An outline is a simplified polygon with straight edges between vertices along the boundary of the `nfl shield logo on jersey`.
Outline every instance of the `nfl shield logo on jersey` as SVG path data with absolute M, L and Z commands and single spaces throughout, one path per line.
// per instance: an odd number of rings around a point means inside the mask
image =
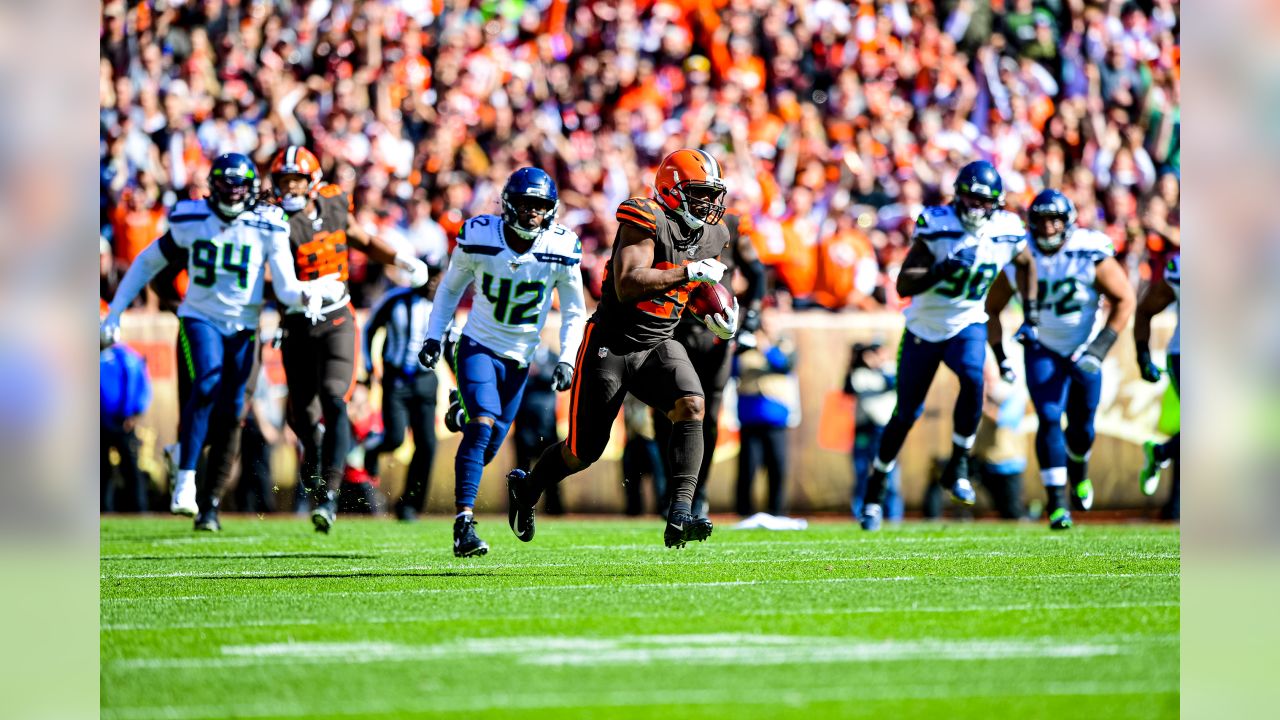
M 605 347 L 599 347 L 598 350 L 598 357 L 602 359 L 607 357 L 608 353 L 608 349 Z

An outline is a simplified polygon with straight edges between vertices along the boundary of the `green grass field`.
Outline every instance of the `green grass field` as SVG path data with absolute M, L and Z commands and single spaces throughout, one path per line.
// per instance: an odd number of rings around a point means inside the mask
M 193 535 L 188 520 L 103 518 L 101 534 L 101 696 L 104 718 L 324 717 L 719 718 L 833 717 L 920 718 L 1177 718 L 1179 671 L 1179 532 L 1175 526 L 1087 525 L 1052 535 L 1040 524 L 911 524 L 872 535 L 844 523 L 818 524 L 803 532 L 733 531 L 722 525 L 708 542 L 674 552 L 661 547 L 661 521 L 542 520 L 535 543 L 519 544 L 499 517 L 483 518 L 479 530 L 493 548 L 486 558 L 454 560 L 444 519 L 410 525 L 342 519 L 332 537 L 316 536 L 305 519 L 269 520 L 230 517 L 222 535 Z

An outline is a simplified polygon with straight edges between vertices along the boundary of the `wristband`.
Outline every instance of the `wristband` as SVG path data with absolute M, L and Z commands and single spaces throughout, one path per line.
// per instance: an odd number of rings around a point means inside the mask
M 1107 354 L 1117 338 L 1117 333 L 1109 327 L 1105 327 L 1096 337 L 1086 350 L 1086 354 L 1090 354 L 1097 358 L 1101 359 Z

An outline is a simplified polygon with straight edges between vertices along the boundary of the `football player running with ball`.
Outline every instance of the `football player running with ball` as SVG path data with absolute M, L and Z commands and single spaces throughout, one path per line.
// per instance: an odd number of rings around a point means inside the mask
M 1114 246 L 1105 234 L 1075 226 L 1076 211 L 1070 200 L 1058 190 L 1048 189 L 1033 199 L 1028 215 L 1038 279 L 1038 302 L 1041 309 L 1038 341 L 1026 344 L 1025 353 L 1026 383 L 1038 416 L 1036 450 L 1047 497 L 1050 529 L 1063 530 L 1072 527 L 1071 509 L 1086 511 L 1092 508 L 1094 491 L 1086 468 L 1095 436 L 1094 419 L 1100 399 L 1102 361 L 1132 315 L 1137 302 L 1122 265 L 1114 258 Z M 1015 292 L 1007 274 L 1000 275 L 990 293 L 987 304 L 989 341 L 1006 381 L 1015 379 L 1003 347 L 1003 333 L 999 315 Z M 1110 310 L 1100 326 L 1099 297 L 1106 296 Z M 1070 509 L 1065 494 L 1070 483 Z M 1067 426 L 1063 431 L 1064 412 Z
M 658 167 L 654 185 L 656 199 L 630 198 L 617 208 L 618 233 L 604 278 L 602 301 L 586 327 L 580 350 L 570 403 L 569 437 L 546 450 L 528 474 L 518 469 L 508 474 L 509 524 L 520 541 L 532 541 L 535 530 L 534 507 L 545 488 L 595 463 L 606 447 L 612 426 L 628 392 L 649 406 L 667 414 L 673 425 L 669 448 L 673 490 L 663 540 L 668 547 L 682 547 L 688 540 L 705 540 L 713 530 L 710 520 L 692 515 L 691 506 L 704 453 L 704 392 L 684 346 L 672 337 L 691 292 L 699 283 L 719 283 L 726 268 L 717 258 L 730 242 L 729 231 L 722 222 L 726 189 L 718 162 L 702 150 L 680 149 L 667 156 Z M 706 315 L 704 322 L 721 340 L 731 340 L 737 329 L 737 301 L 726 312 Z
M 344 292 L 334 300 L 288 311 L 281 319 L 283 334 L 281 350 L 288 388 L 288 421 L 304 447 L 300 478 L 312 494 L 313 508 L 311 519 L 316 531 L 328 533 L 336 520 L 337 496 L 353 436 L 346 408 L 355 387 L 355 359 L 359 343 L 355 315 L 345 288 L 348 277 L 348 245 L 354 245 L 376 262 L 396 266 L 408 273 L 411 287 L 420 287 L 428 281 L 427 265 L 409 254 L 399 254 L 385 242 L 366 233 L 351 214 L 351 200 L 335 185 L 323 183 L 319 160 L 305 147 L 289 146 L 277 152 L 270 167 L 274 198 L 287 216 L 297 276 L 305 280 L 333 274 L 343 284 Z
M 256 335 L 263 298 L 265 265 L 270 265 L 273 289 L 279 302 L 288 307 L 336 301 L 345 294 L 345 287 L 332 276 L 320 276 L 309 282 L 299 282 L 294 272 L 289 243 L 290 228 L 279 208 L 257 203 L 259 176 L 251 159 L 236 152 L 219 156 L 212 166 L 210 180 L 212 195 L 206 200 L 181 200 L 169 216 L 170 230 L 140 253 L 123 278 L 100 329 L 105 339 L 118 336 L 120 315 L 153 277 L 172 263 L 185 263 L 190 279 L 187 293 L 177 311 L 187 343 L 193 380 L 190 393 L 181 410 L 179 463 L 170 511 L 194 517 L 196 530 L 219 530 L 218 508 L 221 488 L 210 488 L 208 477 L 197 491 L 196 469 L 213 418 L 222 420 L 218 426 L 227 426 L 241 415 L 246 386 L 258 349 Z
M 955 196 L 951 205 L 926 207 L 916 221 L 914 241 L 897 278 L 897 292 L 913 301 L 906 311 L 906 326 L 899 349 L 897 407 L 884 430 L 870 476 L 861 525 L 867 531 L 881 528 L 885 481 L 910 430 L 922 412 L 927 392 L 940 364 L 945 364 L 957 374 L 961 386 L 953 413 L 953 448 L 941 481 L 957 502 L 972 506 L 976 496 L 969 479 L 969 457 L 981 416 L 987 332 L 985 300 L 991 285 L 1011 261 L 1016 265 L 1017 284 L 1030 309 L 1016 337 L 1025 343 L 1036 340 L 1037 331 L 1035 262 L 1026 246 L 1025 228 L 1016 215 L 1003 210 L 1003 182 L 994 167 L 986 161 L 975 161 L 961 169 L 955 183 Z
M 552 288 L 559 293 L 561 320 L 559 361 L 554 369 L 553 386 L 558 392 L 570 388 L 585 316 L 581 271 L 581 243 L 576 234 L 554 221 L 559 207 L 557 188 L 548 173 L 530 166 L 513 172 L 502 191 L 502 216 L 480 215 L 464 222 L 445 274 L 437 291 L 419 361 L 430 369 L 441 359 L 443 337 L 467 285 L 475 285 L 473 305 L 453 350 L 463 422 L 462 437 L 455 459 L 455 518 L 452 547 L 456 557 L 485 555 L 489 545 L 477 536 L 473 511 L 483 471 L 499 450 L 520 407 L 532 357 L 552 303 Z

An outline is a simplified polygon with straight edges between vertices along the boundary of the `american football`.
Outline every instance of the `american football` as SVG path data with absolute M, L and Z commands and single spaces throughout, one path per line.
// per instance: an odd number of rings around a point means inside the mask
M 723 285 L 719 283 L 698 283 L 690 293 L 687 308 L 696 317 L 700 319 L 708 315 L 722 313 L 733 305 L 734 297 L 730 291 Z

